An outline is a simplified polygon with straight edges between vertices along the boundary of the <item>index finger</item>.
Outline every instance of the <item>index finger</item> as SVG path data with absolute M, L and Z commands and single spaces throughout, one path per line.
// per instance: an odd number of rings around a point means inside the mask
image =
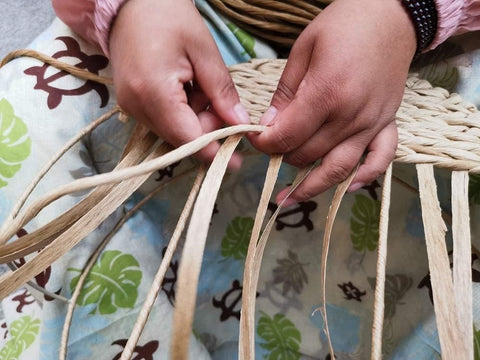
M 144 96 L 149 101 L 143 103 L 143 113 L 150 128 L 163 139 L 175 147 L 178 147 L 195 139 L 204 133 L 200 120 L 188 103 L 187 97 L 183 87 L 183 83 L 173 76 L 170 78 L 164 78 L 157 87 L 149 90 L 149 96 Z M 210 144 L 195 155 L 204 160 L 211 161 L 216 152 L 217 147 L 213 144 Z
M 313 136 L 320 127 L 329 117 L 329 111 L 326 105 L 322 101 L 323 94 L 327 92 L 326 88 L 322 87 L 317 79 L 309 71 L 302 80 L 294 97 L 288 105 L 282 110 L 277 110 L 276 115 L 268 128 L 262 133 L 255 136 L 250 136 L 249 139 L 255 147 L 261 151 L 268 153 L 285 153 L 290 152 L 300 146 Z

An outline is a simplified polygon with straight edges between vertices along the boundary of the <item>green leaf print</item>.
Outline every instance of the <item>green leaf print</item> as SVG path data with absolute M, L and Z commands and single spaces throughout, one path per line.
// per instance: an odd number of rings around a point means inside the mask
M 379 224 L 380 202 L 363 195 L 356 195 L 354 204 L 352 208 L 352 216 L 350 223 L 351 240 L 355 249 L 359 251 L 369 250 L 372 251 L 376 249 L 378 241 L 378 228 Z
M 10 338 L 0 350 L 0 360 L 16 360 L 26 349 L 32 345 L 39 332 L 40 324 L 40 319 L 33 319 L 29 316 L 24 316 L 12 322 L 9 328 Z
M 232 23 L 227 23 L 227 26 L 230 30 L 235 36 L 246 51 L 251 57 L 255 58 L 256 54 L 254 49 L 255 45 L 255 38 L 234 24 Z
M 305 264 L 301 263 L 298 258 L 298 255 L 292 251 L 288 250 L 288 257 L 286 258 L 277 259 L 277 266 L 273 270 L 273 284 L 283 284 L 282 291 L 282 295 L 286 295 L 292 288 L 298 295 L 302 290 L 305 284 L 308 283 L 308 278 L 307 274 L 304 269 Z
M 222 256 L 226 258 L 232 257 L 237 260 L 241 260 L 246 258 L 249 242 L 254 222 L 253 218 L 249 217 L 235 217 L 227 227 L 226 234 L 222 240 Z
M 19 117 L 15 116 L 13 107 L 11 105 L 6 99 L 1 99 L 0 102 L 0 188 L 6 186 L 8 182 L 7 180 L 13 177 L 19 170 L 23 161 L 29 156 L 31 149 L 31 140 L 28 135 L 28 130 L 26 125 Z
M 474 325 L 474 360 L 480 360 L 480 330 L 477 330 Z
M 260 344 L 261 347 L 269 351 L 269 353 L 265 358 L 269 360 L 292 360 L 299 359 L 301 355 L 299 351 L 301 340 L 301 334 L 300 332 L 291 321 L 281 314 L 276 314 L 272 320 L 266 313 L 261 312 L 262 315 L 258 321 L 257 330 L 258 335 L 266 342 Z
M 469 200 L 471 205 L 476 204 L 476 205 L 480 205 L 480 175 L 476 174 L 471 174 L 469 180 Z
M 446 89 L 451 92 L 455 90 L 457 84 L 459 79 L 459 72 L 456 67 L 451 65 L 446 62 L 440 62 L 431 64 L 423 68 L 419 71 L 421 77 L 429 81 L 433 86 L 437 87 L 441 87 Z
M 110 314 L 116 312 L 118 308 L 132 308 L 135 304 L 138 294 L 138 290 L 142 277 L 142 273 L 139 267 L 139 263 L 132 255 L 123 253 L 117 250 L 111 250 L 104 252 L 99 260 L 92 269 L 87 278 L 78 300 L 79 305 L 97 304 L 97 307 L 91 313 Z M 80 275 L 72 279 L 70 286 L 72 293 L 78 282 Z M 80 271 L 79 269 L 75 269 L 69 268 L 70 271 Z
M 385 303 L 384 312 L 384 319 L 392 319 L 396 313 L 396 309 L 397 305 L 402 303 L 400 302 L 407 292 L 411 287 L 413 283 L 413 279 L 405 274 L 396 274 L 392 275 L 386 274 L 385 286 L 384 303 Z M 376 278 L 367 277 L 367 280 L 374 291 L 376 283 Z

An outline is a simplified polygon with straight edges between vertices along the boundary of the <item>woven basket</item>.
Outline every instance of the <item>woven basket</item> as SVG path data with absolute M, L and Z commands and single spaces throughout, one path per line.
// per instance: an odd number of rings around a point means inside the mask
M 228 17 L 240 27 L 259 37 L 268 41 L 272 44 L 284 48 L 290 48 L 295 40 L 302 31 L 328 3 L 333 2 L 328 0 L 318 1 L 319 0 L 310 3 L 304 0 L 289 0 L 285 1 L 265 0 L 208 0 L 211 5 L 221 13 Z

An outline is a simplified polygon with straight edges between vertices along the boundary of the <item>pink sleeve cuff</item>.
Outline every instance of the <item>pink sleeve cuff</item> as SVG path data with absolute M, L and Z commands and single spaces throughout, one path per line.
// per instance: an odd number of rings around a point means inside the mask
M 87 40 L 95 44 L 101 48 L 107 56 L 109 53 L 109 35 L 111 26 L 121 7 L 127 0 L 52 0 L 54 6 L 58 16 L 74 30 Z M 438 14 L 438 24 L 436 36 L 429 49 L 433 49 L 450 37 L 467 31 L 480 30 L 480 0 L 436 0 L 436 6 Z
M 438 23 L 436 37 L 428 49 L 432 49 L 443 43 L 448 38 L 453 35 L 457 35 L 468 31 L 479 30 L 480 28 L 480 0 L 436 0 L 436 5 L 438 16 Z
M 88 41 L 100 47 L 107 56 L 109 55 L 109 37 L 111 26 L 121 7 L 127 0 L 85 0 L 81 1 L 75 0 L 52 0 L 53 5 L 58 16 L 76 32 Z
M 98 42 L 104 53 L 108 56 L 109 54 L 109 37 L 111 28 L 113 21 L 117 15 L 121 7 L 127 0 L 96 0 L 96 6 L 94 16 L 95 30 Z

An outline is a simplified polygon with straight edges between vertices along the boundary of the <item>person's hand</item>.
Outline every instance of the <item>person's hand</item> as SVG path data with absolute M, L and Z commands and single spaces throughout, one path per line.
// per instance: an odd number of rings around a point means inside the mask
M 371 182 L 385 171 L 394 156 L 397 144 L 397 131 L 394 116 L 401 101 L 409 66 L 416 50 L 416 42 L 414 26 L 399 0 L 336 0 L 314 19 L 295 42 L 270 107 L 261 119 L 261 123 L 270 127 L 262 133 L 249 135 L 249 139 L 256 148 L 267 153 L 284 153 L 286 162 L 299 167 L 303 167 L 321 159 L 321 164 L 315 168 L 287 201 L 286 205 L 309 199 L 348 177 L 367 149 L 367 154 L 349 190 L 353 191 Z M 288 188 L 277 194 L 277 202 L 285 198 Z
M 113 76 L 116 89 L 117 100 L 122 109 L 147 126 L 164 140 L 176 147 L 188 142 L 207 132 L 212 131 L 222 126 L 225 122 L 231 125 L 249 122 L 248 114 L 239 102 L 239 98 L 229 73 L 206 26 L 191 0 L 129 0 L 120 11 L 114 23 L 110 37 L 110 57 L 113 69 Z M 197 154 L 199 158 L 209 161 L 213 158 L 219 146 L 218 142 L 209 145 Z M 230 167 L 239 167 L 241 159 L 237 154 L 230 163 Z

